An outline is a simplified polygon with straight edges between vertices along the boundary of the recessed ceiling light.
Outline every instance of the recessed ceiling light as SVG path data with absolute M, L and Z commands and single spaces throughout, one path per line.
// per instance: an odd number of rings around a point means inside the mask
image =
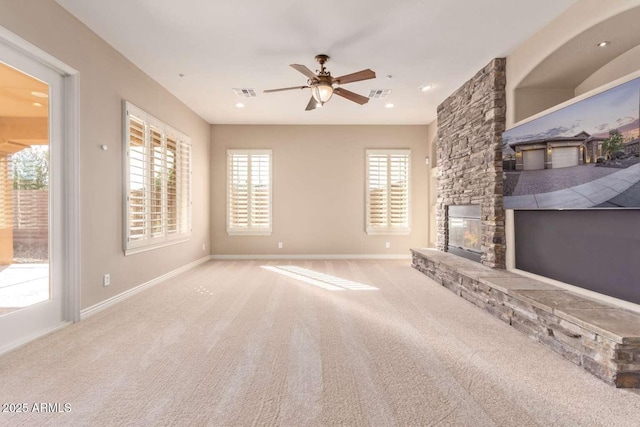
M 234 105 L 238 108 L 244 108 L 245 106 L 246 105 L 240 102 L 239 102 Z
M 419 89 L 423 92 L 425 92 L 431 89 L 432 87 L 432 85 L 422 85 L 424 86 L 420 86 Z
M 42 104 L 38 102 L 35 102 L 31 105 L 38 107 L 42 107 Z
M 604 47 L 608 46 L 611 42 L 609 41 L 602 41 L 597 44 L 598 47 Z
M 394 106 L 394 104 L 390 103 L 388 103 L 384 106 L 387 108 L 393 108 Z
M 31 94 L 32 95 L 36 97 L 43 98 L 48 98 L 48 94 L 46 93 L 36 91 L 32 91 Z

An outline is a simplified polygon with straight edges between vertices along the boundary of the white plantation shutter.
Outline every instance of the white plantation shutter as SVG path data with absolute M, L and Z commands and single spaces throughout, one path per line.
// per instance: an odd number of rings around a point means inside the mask
M 271 221 L 271 161 L 272 155 L 270 150 L 230 150 L 227 153 L 227 232 L 231 235 L 241 234 L 246 235 L 270 235 L 272 230 Z
M 249 221 L 249 178 L 249 154 L 237 153 L 227 153 L 228 170 L 228 202 L 227 227 L 228 231 L 235 230 L 248 229 Z
M 409 230 L 409 166 L 410 154 L 391 154 L 389 158 L 389 225 L 392 229 L 396 228 Z
M 163 137 L 161 131 L 151 128 L 149 132 L 150 138 L 150 179 L 150 186 L 151 190 L 150 197 L 150 211 L 151 215 L 150 224 L 152 237 L 156 237 L 161 236 L 164 231 L 163 226 L 163 190 L 165 183 L 165 175 Z
M 166 230 L 168 234 L 173 234 L 177 233 L 179 224 L 178 219 L 179 206 L 178 201 L 178 185 L 176 173 L 178 166 L 178 151 L 179 143 L 175 137 L 167 135 L 166 140 L 166 168 L 167 172 L 166 189 L 166 203 L 164 206 L 164 215 L 166 219 Z
M 125 103 L 125 212 L 124 249 L 126 255 L 189 239 L 191 229 L 191 201 L 190 197 L 191 179 L 191 147 L 189 138 L 129 103 Z
M 367 155 L 368 161 L 368 178 L 367 182 L 368 190 L 368 199 L 367 228 L 387 227 L 388 209 L 388 178 L 387 174 L 388 164 L 388 160 L 387 155 L 371 153 Z
M 177 233 L 190 233 L 191 229 L 192 206 L 191 197 L 191 172 L 192 168 L 191 161 L 191 142 L 187 139 L 179 142 L 177 150 L 178 156 L 177 161 L 177 165 L 176 182 L 178 212 L 177 210 L 178 219 L 177 224 L 178 224 Z
M 410 150 L 366 150 L 367 163 L 366 196 L 366 230 L 368 234 L 409 234 L 410 227 Z
M 129 166 L 127 169 L 129 174 L 128 178 L 129 186 L 127 207 L 129 212 L 126 216 L 129 230 L 128 239 L 131 242 L 136 242 L 145 239 L 150 217 L 149 207 L 147 203 L 148 195 L 148 154 L 144 123 L 135 117 L 130 117 L 128 121 L 129 132 L 128 145 L 129 149 L 128 154 L 128 160 Z

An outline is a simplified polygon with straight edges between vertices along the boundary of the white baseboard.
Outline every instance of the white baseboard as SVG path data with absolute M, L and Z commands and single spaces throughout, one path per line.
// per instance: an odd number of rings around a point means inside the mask
M 135 287 L 85 309 L 81 310 L 80 315 L 81 321 L 115 304 L 140 292 L 150 287 L 176 276 L 210 260 L 210 256 L 206 256 L 176 269 L 156 278 Z
M 59 324 L 51 328 L 39 331 L 35 333 L 21 339 L 12 342 L 5 346 L 0 349 L 0 355 L 7 353 L 16 349 L 46 335 L 50 334 L 59 330 L 73 323 L 69 321 L 64 321 Z
M 257 254 L 255 255 L 211 255 L 211 260 L 306 260 L 311 260 L 352 259 L 364 260 L 369 259 L 411 259 L 411 254 L 294 254 L 272 255 L 261 255 Z

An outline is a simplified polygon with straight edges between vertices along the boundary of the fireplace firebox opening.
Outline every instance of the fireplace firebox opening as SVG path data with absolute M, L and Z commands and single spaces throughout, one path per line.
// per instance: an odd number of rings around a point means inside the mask
M 447 226 L 448 236 L 446 248 L 446 252 L 454 254 L 477 262 L 481 262 L 481 205 L 450 205 L 447 209 Z

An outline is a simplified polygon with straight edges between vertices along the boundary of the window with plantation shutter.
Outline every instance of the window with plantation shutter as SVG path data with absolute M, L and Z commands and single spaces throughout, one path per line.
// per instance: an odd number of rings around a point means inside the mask
M 174 129 L 129 103 L 125 101 L 125 133 L 124 140 L 125 157 L 124 178 L 125 186 L 124 219 L 124 249 L 126 255 L 188 240 L 191 232 L 191 146 L 189 138 Z
M 366 184 L 366 232 L 371 235 L 380 234 L 410 234 L 410 150 L 366 150 L 367 167 Z
M 227 231 L 229 235 L 270 235 L 272 231 L 271 216 L 272 209 L 271 204 L 272 197 L 271 172 L 271 164 L 272 154 L 271 150 L 245 150 L 229 149 L 227 153 Z

